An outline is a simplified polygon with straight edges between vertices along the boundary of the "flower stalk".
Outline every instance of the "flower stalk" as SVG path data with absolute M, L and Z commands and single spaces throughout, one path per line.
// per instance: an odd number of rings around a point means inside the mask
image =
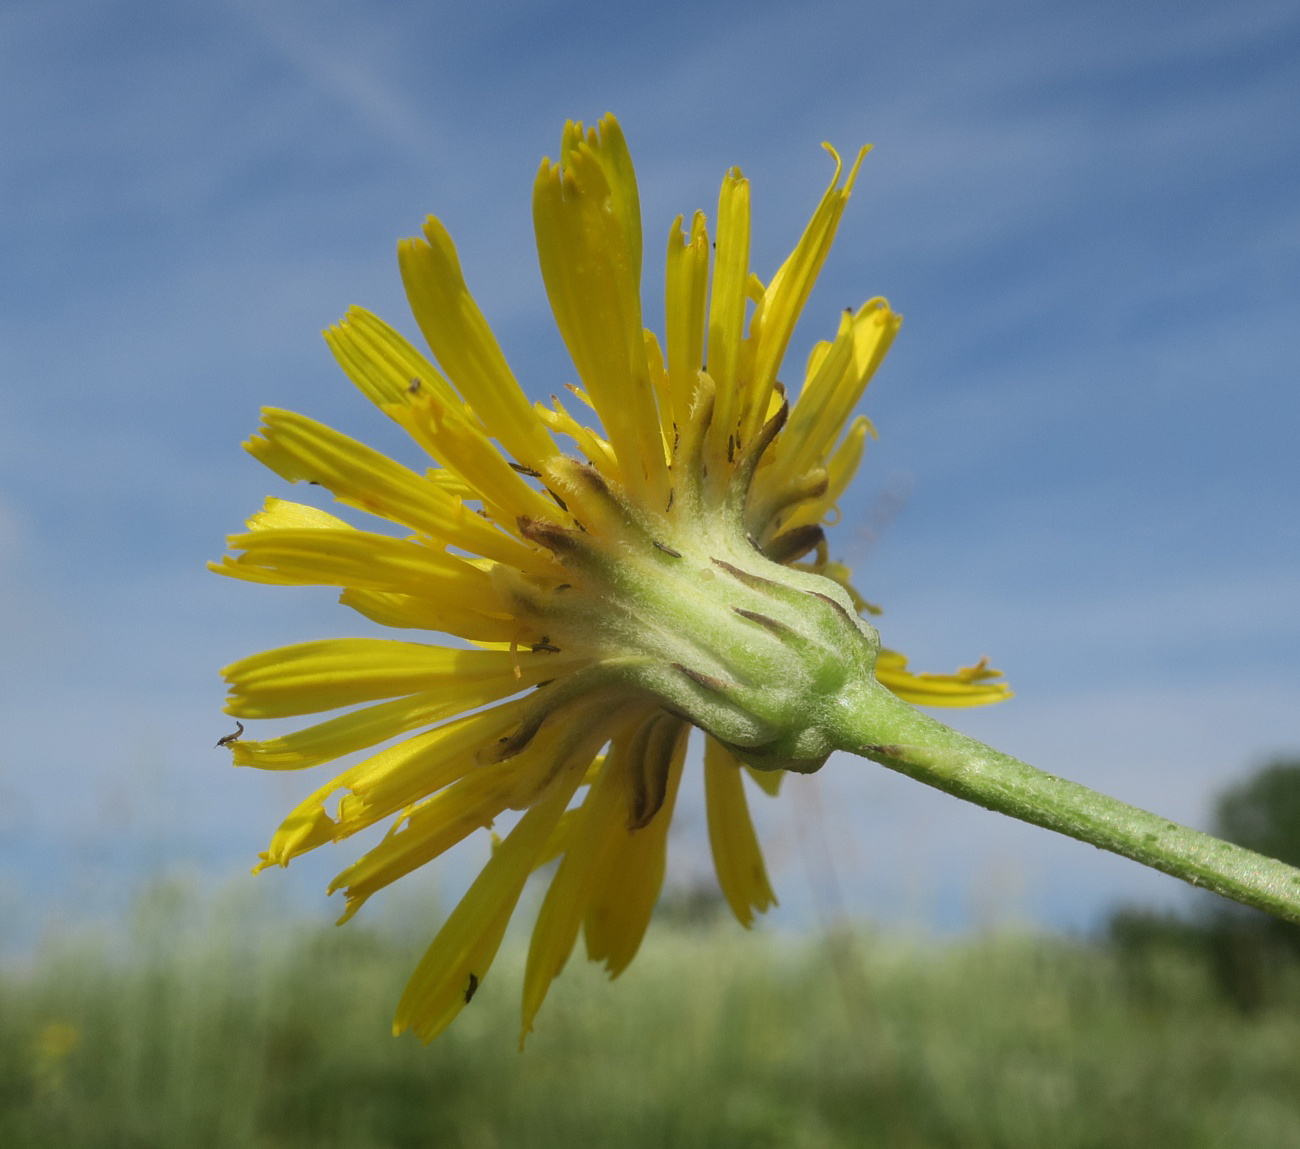
M 857 684 L 840 709 L 839 747 L 954 796 L 1105 849 L 1241 903 L 1294 922 L 1300 922 L 1300 870 L 1046 772 L 992 748 L 925 715 L 873 681 Z

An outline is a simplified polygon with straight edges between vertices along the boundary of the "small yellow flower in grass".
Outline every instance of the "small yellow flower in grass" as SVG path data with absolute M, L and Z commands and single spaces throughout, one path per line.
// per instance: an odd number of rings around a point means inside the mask
M 82 1044 L 82 1032 L 78 1027 L 63 1021 L 50 1021 L 41 1026 L 34 1036 L 32 1045 L 33 1059 L 32 1067 L 34 1082 L 38 1091 L 46 1094 L 62 1090 L 67 1080 L 67 1060 Z
M 74 1025 L 64 1022 L 48 1022 L 38 1032 L 35 1044 L 38 1056 L 45 1061 L 54 1062 L 61 1061 L 77 1049 L 81 1041 L 81 1031 Z
M 398 250 L 410 307 L 438 365 L 375 316 L 355 308 L 325 336 L 346 375 L 429 454 L 436 465 L 420 474 L 302 415 L 270 409 L 247 450 L 286 480 L 319 483 L 344 504 L 397 525 L 398 534 L 363 529 L 315 508 L 271 498 L 213 569 L 254 582 L 341 586 L 343 604 L 416 640 L 349 638 L 306 643 L 249 657 L 228 667 L 229 713 L 243 720 L 350 710 L 298 732 L 262 741 L 230 740 L 236 763 L 274 770 L 306 768 L 391 742 L 311 793 L 277 831 L 260 865 L 286 865 L 300 853 L 390 819 L 388 836 L 335 879 L 350 918 L 371 895 L 510 811 L 523 811 L 435 938 L 400 1000 L 394 1029 L 433 1039 L 481 987 L 529 874 L 559 859 L 532 935 L 523 991 L 524 1034 L 582 931 L 589 957 L 617 976 L 635 956 L 663 882 L 667 834 L 693 726 L 705 731 L 704 788 L 711 845 L 722 892 L 743 925 L 775 902 L 748 811 L 743 773 L 775 795 L 784 770 L 815 771 L 836 745 L 837 711 L 856 681 L 873 676 L 909 702 L 966 707 L 1005 698 L 1006 685 L 983 663 L 952 675 L 913 675 L 900 655 L 881 649 L 845 567 L 830 559 L 822 527 L 846 489 L 873 428 L 853 411 L 900 325 L 882 298 L 842 315 L 832 338 L 815 346 L 793 403 L 778 378 L 794 326 L 829 249 L 862 156 L 845 177 L 834 151 L 835 174 L 796 247 L 766 285 L 749 269 L 749 184 L 735 168 L 724 177 L 713 245 L 701 212 L 668 232 L 664 343 L 643 326 L 640 293 L 642 226 L 632 163 L 617 121 L 607 116 L 595 130 L 566 124 L 559 162 L 543 161 L 532 196 L 537 245 L 547 295 L 581 383 L 549 405 L 529 403 L 469 291 L 449 234 L 435 218 Z M 418 642 L 422 630 L 462 639 L 455 647 Z

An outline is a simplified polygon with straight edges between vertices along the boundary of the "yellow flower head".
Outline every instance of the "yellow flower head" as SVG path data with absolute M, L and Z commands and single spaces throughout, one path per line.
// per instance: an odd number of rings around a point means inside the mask
M 81 1043 L 81 1032 L 79 1028 L 67 1022 L 47 1022 L 38 1032 L 35 1043 L 38 1058 L 45 1063 L 55 1063 L 61 1061 L 75 1051 Z
M 835 152 L 835 175 L 794 250 L 765 286 L 749 269 L 749 185 L 736 168 L 723 178 L 713 252 L 702 212 L 668 234 L 664 344 L 643 326 L 640 296 L 642 225 L 632 163 L 618 123 L 608 116 L 595 128 L 566 124 L 559 163 L 544 159 L 532 195 L 538 254 L 549 300 L 580 380 L 567 403 L 530 404 L 470 293 L 449 234 L 435 218 L 398 251 L 413 314 L 439 366 L 375 316 L 357 308 L 325 335 L 344 372 L 435 460 L 422 475 L 302 415 L 271 409 L 246 449 L 285 479 L 320 484 L 342 503 L 398 525 L 400 534 L 365 531 L 314 507 L 270 498 L 215 570 L 255 582 L 341 586 L 343 603 L 383 626 L 454 635 L 456 647 L 380 638 L 329 639 L 268 651 L 228 666 L 229 714 L 251 720 L 350 710 L 282 738 L 230 742 L 236 763 L 274 770 L 307 768 L 392 741 L 302 801 L 276 833 L 259 869 L 393 818 L 387 837 L 335 879 L 350 918 L 371 895 L 512 809 L 523 812 L 431 944 L 400 1001 L 394 1028 L 430 1040 L 448 1025 L 483 983 L 529 874 L 560 859 L 531 938 L 523 995 L 524 1033 L 582 930 L 588 954 L 617 976 L 638 950 L 663 881 L 667 833 L 693 725 L 705 730 L 704 783 L 710 838 L 721 891 L 743 925 L 775 902 L 748 813 L 741 770 L 774 795 L 784 769 L 816 770 L 830 753 L 837 698 L 871 673 L 907 701 L 977 706 L 1007 695 L 997 673 L 981 664 L 949 676 L 909 674 L 903 657 L 881 649 L 843 566 L 829 559 L 822 528 L 857 467 L 872 425 L 852 412 L 900 324 L 881 298 L 842 315 L 833 339 L 815 345 L 793 405 L 778 377 L 793 329 L 830 246 L 865 149 L 845 179 Z

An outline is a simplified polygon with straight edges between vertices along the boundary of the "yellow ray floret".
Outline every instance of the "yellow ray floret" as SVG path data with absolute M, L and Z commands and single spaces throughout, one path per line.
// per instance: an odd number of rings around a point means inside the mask
M 448 376 L 463 396 L 472 396 L 472 407 L 487 429 L 521 464 L 534 467 L 551 453 L 554 447 L 523 393 L 487 323 L 467 288 L 453 242 L 441 223 L 430 216 L 424 228 L 424 239 L 407 239 L 399 245 L 399 262 L 411 307 L 419 327 Z
M 618 838 L 626 833 L 627 775 L 633 767 L 627 756 L 633 751 L 635 729 L 647 720 L 641 713 L 622 731 L 614 735 L 614 748 L 567 828 L 562 858 L 540 909 L 530 945 L 523 989 L 521 1040 L 530 1030 L 550 984 L 565 966 Z
M 585 135 L 576 124 L 566 130 L 564 151 L 559 164 L 544 160 L 534 188 L 533 209 L 541 270 L 555 319 L 596 411 L 600 416 L 621 471 L 615 475 L 634 495 L 660 506 L 667 496 L 667 476 L 661 434 L 645 351 L 640 303 L 640 221 L 630 157 L 616 124 L 610 118 Z
M 828 143 L 825 148 L 835 161 L 835 171 L 831 183 L 795 249 L 772 278 L 758 304 L 751 326 L 757 344 L 753 369 L 743 406 L 746 413 L 741 429 L 741 437 L 748 440 L 766 418 L 767 402 L 795 326 L 832 244 L 838 223 L 853 187 L 859 167 L 870 148 L 862 147 L 843 186 L 839 184 L 842 168 L 839 156 Z
M 498 561 L 524 566 L 536 561 L 535 553 L 466 507 L 462 501 L 440 486 L 352 439 L 301 415 L 267 408 L 262 433 L 245 444 L 250 453 L 286 480 L 314 482 L 331 491 L 341 502 L 409 527 L 440 543 L 454 545 Z
M 907 669 L 907 658 L 896 652 L 882 648 L 877 665 L 877 678 L 900 698 L 917 705 L 956 707 L 980 706 L 1010 698 L 1012 693 L 999 671 L 990 667 L 985 658 L 973 666 L 963 668 L 951 676 L 928 673 L 914 674 Z
M 733 437 L 742 417 L 741 401 L 745 391 L 740 381 L 743 331 L 749 275 L 750 214 L 749 185 L 738 168 L 732 168 L 724 178 L 718 208 L 718 232 L 708 319 L 706 363 L 708 371 L 716 386 L 716 415 L 711 429 L 713 454 L 718 457 L 725 453 L 724 444 Z
M 393 1032 L 409 1030 L 426 1042 L 436 1037 L 471 999 L 484 979 L 498 949 L 507 924 L 537 857 L 581 780 L 586 766 L 579 752 L 561 766 L 561 780 L 539 804 L 530 809 L 495 851 L 444 925 L 419 964 L 398 1004 Z
M 513 680 L 518 689 L 538 670 L 555 671 L 550 652 L 510 652 L 456 649 L 384 639 L 355 638 L 314 641 L 270 650 L 237 661 L 222 670 L 231 691 L 226 713 L 242 718 L 275 718 L 314 713 L 364 702 L 438 689 L 453 693 L 478 682 Z M 522 678 L 514 673 L 517 667 L 523 667 Z
M 706 221 L 703 212 L 695 212 L 688 235 L 682 231 L 682 216 L 675 221 L 669 237 L 666 277 L 666 311 L 665 324 L 667 365 L 672 407 L 671 420 L 678 426 L 684 426 L 688 419 L 695 388 L 696 375 L 705 361 L 705 322 L 709 283 L 709 245 Z
M 662 732 L 671 749 L 661 808 L 646 826 L 634 828 L 620 822 L 606 847 L 603 863 L 590 888 L 582 927 L 588 960 L 603 962 L 611 978 L 616 977 L 632 962 L 646 932 L 664 881 L 668 832 L 683 772 L 689 727 L 683 722 Z
M 343 369 L 436 460 L 460 479 L 470 497 L 482 499 L 502 529 L 513 530 L 515 517 L 547 510 L 542 494 L 527 483 L 493 446 L 482 424 L 439 373 L 401 334 L 364 310 L 352 308 L 346 318 L 325 334 L 332 350 Z
M 540 734 L 525 751 L 503 762 L 476 766 L 425 800 L 410 807 L 377 847 L 339 874 L 328 891 L 345 890 L 347 902 L 344 919 L 350 918 L 373 893 L 435 858 L 478 828 L 487 828 L 507 809 L 525 808 L 557 781 L 556 764 L 576 751 L 580 744 L 591 739 L 591 732 L 553 726 Z
M 763 912 L 776 903 L 744 795 L 741 764 L 712 738 L 706 740 L 705 757 L 705 779 L 706 809 L 710 840 L 715 866 L 722 892 L 738 921 L 747 928 L 752 925 L 754 912 Z

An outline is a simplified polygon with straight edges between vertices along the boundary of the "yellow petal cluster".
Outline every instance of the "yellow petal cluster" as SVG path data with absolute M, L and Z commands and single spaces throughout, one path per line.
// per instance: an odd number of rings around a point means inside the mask
M 285 480 L 321 485 L 347 508 L 371 516 L 369 530 L 308 505 L 270 498 L 213 568 L 230 577 L 273 584 L 339 586 L 343 603 L 379 625 L 460 639 L 449 647 L 407 638 L 339 638 L 266 651 L 226 667 L 230 714 L 245 720 L 343 712 L 289 734 L 229 742 L 237 765 L 294 770 L 366 754 L 300 802 L 273 837 L 259 869 L 389 820 L 388 835 L 335 879 L 350 918 L 371 895 L 512 811 L 520 814 L 431 945 L 398 1005 L 395 1028 L 431 1041 L 480 990 L 529 874 L 558 858 L 532 937 L 522 993 L 524 1034 L 582 933 L 588 955 L 617 976 L 636 954 L 663 882 L 667 836 L 693 725 L 709 726 L 653 689 L 656 673 L 676 673 L 692 691 L 718 691 L 728 660 L 652 665 L 659 618 L 630 610 L 618 588 L 637 545 L 665 564 L 698 552 L 706 570 L 748 585 L 765 581 L 717 557 L 712 526 L 730 514 L 761 561 L 825 578 L 822 610 L 843 615 L 869 609 L 828 554 L 824 533 L 875 429 L 853 411 L 900 326 L 882 298 L 842 314 L 831 339 L 815 344 L 793 400 L 780 378 L 792 332 L 827 254 L 866 149 L 846 174 L 832 149 L 835 172 L 797 245 L 765 285 L 750 268 L 749 184 L 737 168 L 725 173 L 713 240 L 702 212 L 668 229 L 664 342 L 646 328 L 641 305 L 642 223 L 631 159 L 618 122 L 608 116 L 594 128 L 566 124 L 558 161 L 543 160 L 532 195 L 538 253 L 548 300 L 577 372 L 576 407 L 530 403 L 469 290 L 451 237 L 436 218 L 398 248 L 403 284 L 432 359 L 375 316 L 354 307 L 325 337 L 350 379 L 431 457 L 429 470 L 416 471 L 294 412 L 268 410 L 246 449 Z M 721 893 L 744 926 L 775 902 L 748 808 L 744 774 L 775 795 L 782 771 L 750 770 L 736 745 L 706 734 L 703 771 L 708 828 Z M 975 706 L 1007 696 L 999 674 L 982 663 L 952 675 L 912 674 L 901 655 L 880 651 L 877 678 L 905 700 L 932 705 Z M 782 624 L 753 609 L 732 608 L 741 625 L 772 632 Z

